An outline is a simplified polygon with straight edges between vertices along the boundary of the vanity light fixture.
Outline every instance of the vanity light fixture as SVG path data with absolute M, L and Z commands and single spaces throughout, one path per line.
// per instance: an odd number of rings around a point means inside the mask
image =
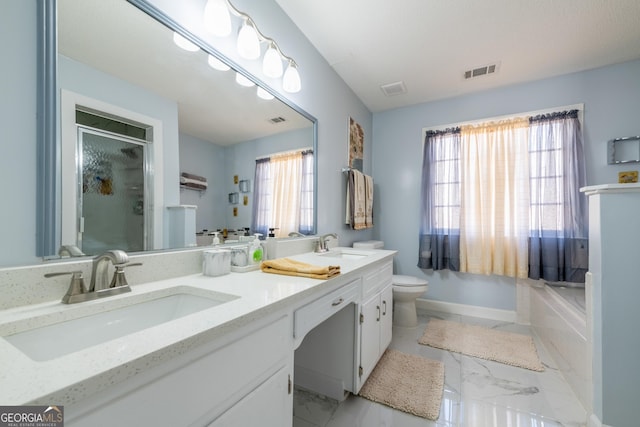
M 204 17 L 203 17 L 205 29 L 216 36 L 225 37 L 229 35 L 232 29 L 229 11 L 225 0 L 208 0 L 205 6 L 204 13 Z
M 200 48 L 196 45 L 175 31 L 173 35 L 173 40 L 176 45 L 185 50 L 191 52 L 195 52 L 199 50 Z
M 237 51 L 240 56 L 246 59 L 257 59 L 260 55 L 260 43 L 257 32 L 250 18 L 246 18 L 244 23 L 239 31 L 237 41 Z
M 267 77 L 274 78 L 280 78 L 283 74 L 282 58 L 276 47 L 272 41 L 269 46 L 264 55 L 263 60 L 263 64 L 262 68 L 263 72 Z
M 230 70 L 230 67 L 212 55 L 208 54 L 208 65 L 213 68 L 220 71 L 226 71 Z
M 242 19 L 242 24 L 238 33 L 237 48 L 239 56 L 246 59 L 258 59 L 261 53 L 260 43 L 264 42 L 268 44 L 263 60 L 262 69 L 265 76 L 272 78 L 283 77 L 283 90 L 290 93 L 295 93 L 301 91 L 301 81 L 296 62 L 291 58 L 285 55 L 274 40 L 265 36 L 260 32 L 252 18 L 247 14 L 236 9 L 229 0 L 207 0 L 205 7 L 203 21 L 207 31 L 218 36 L 227 36 L 231 31 L 231 14 Z M 287 62 L 288 66 L 283 76 L 283 61 Z
M 283 89 L 290 93 L 295 93 L 301 91 L 301 83 L 300 76 L 298 72 L 297 67 L 294 61 L 290 60 L 287 68 L 284 73 L 283 82 Z

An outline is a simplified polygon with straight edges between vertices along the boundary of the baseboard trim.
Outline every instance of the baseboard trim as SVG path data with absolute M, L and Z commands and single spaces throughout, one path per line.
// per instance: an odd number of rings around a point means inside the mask
M 431 311 L 437 311 L 449 314 L 463 315 L 482 318 L 514 323 L 517 323 L 517 316 L 516 311 L 499 309 L 494 308 L 463 304 L 439 301 L 419 298 L 416 301 L 416 308 Z

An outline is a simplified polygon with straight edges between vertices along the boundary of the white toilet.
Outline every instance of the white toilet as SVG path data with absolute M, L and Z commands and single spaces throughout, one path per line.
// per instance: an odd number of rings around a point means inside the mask
M 413 327 L 417 326 L 416 299 L 424 294 L 428 289 L 428 283 L 426 280 L 411 276 L 401 275 L 392 275 L 394 311 L 393 309 L 393 321 L 394 325 L 404 327 Z M 382 249 L 384 245 L 383 241 L 373 240 L 368 241 L 354 242 L 353 247 L 363 249 Z

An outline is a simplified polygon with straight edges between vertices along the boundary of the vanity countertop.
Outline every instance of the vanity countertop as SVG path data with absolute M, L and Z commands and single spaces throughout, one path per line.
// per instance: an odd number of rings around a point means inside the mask
M 357 270 L 393 257 L 395 250 L 376 250 L 372 255 L 359 259 L 346 259 L 320 256 L 312 253 L 296 255 L 289 258 L 318 265 L 341 265 L 341 274 L 329 280 L 321 280 L 264 273 L 258 270 L 246 273 L 231 273 L 217 278 L 197 274 L 142 284 L 132 285 L 132 292 L 103 299 L 68 305 L 57 302 L 43 303 L 0 311 L 0 331 L 8 331 L 13 322 L 24 322 L 34 318 L 50 318 L 52 323 L 61 322 L 81 310 L 87 315 L 100 311 L 113 299 L 127 299 L 133 295 L 159 291 L 181 286 L 229 294 L 240 298 L 97 345 L 47 361 L 38 362 L 31 359 L 4 339 L 0 338 L 0 384 L 0 401 L 4 405 L 43 404 L 71 404 L 87 396 L 133 376 L 138 372 L 160 364 L 201 345 L 221 337 L 255 321 L 276 312 L 296 309 L 314 296 L 339 286 L 357 275 Z

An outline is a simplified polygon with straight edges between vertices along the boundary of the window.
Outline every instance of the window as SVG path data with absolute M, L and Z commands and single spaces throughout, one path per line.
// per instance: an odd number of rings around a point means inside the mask
M 429 269 L 443 269 L 480 274 L 492 274 L 558 281 L 584 281 L 584 274 L 587 270 L 587 234 L 586 199 L 579 189 L 586 184 L 578 109 L 534 116 L 518 117 L 442 130 L 426 132 L 423 156 L 421 229 L 418 267 Z
M 309 235 L 313 230 L 313 188 L 313 150 L 301 150 L 292 152 L 280 153 L 256 160 L 256 167 L 254 183 L 254 195 L 252 225 L 254 232 L 266 235 L 272 227 L 277 237 L 284 237 L 293 231 Z

